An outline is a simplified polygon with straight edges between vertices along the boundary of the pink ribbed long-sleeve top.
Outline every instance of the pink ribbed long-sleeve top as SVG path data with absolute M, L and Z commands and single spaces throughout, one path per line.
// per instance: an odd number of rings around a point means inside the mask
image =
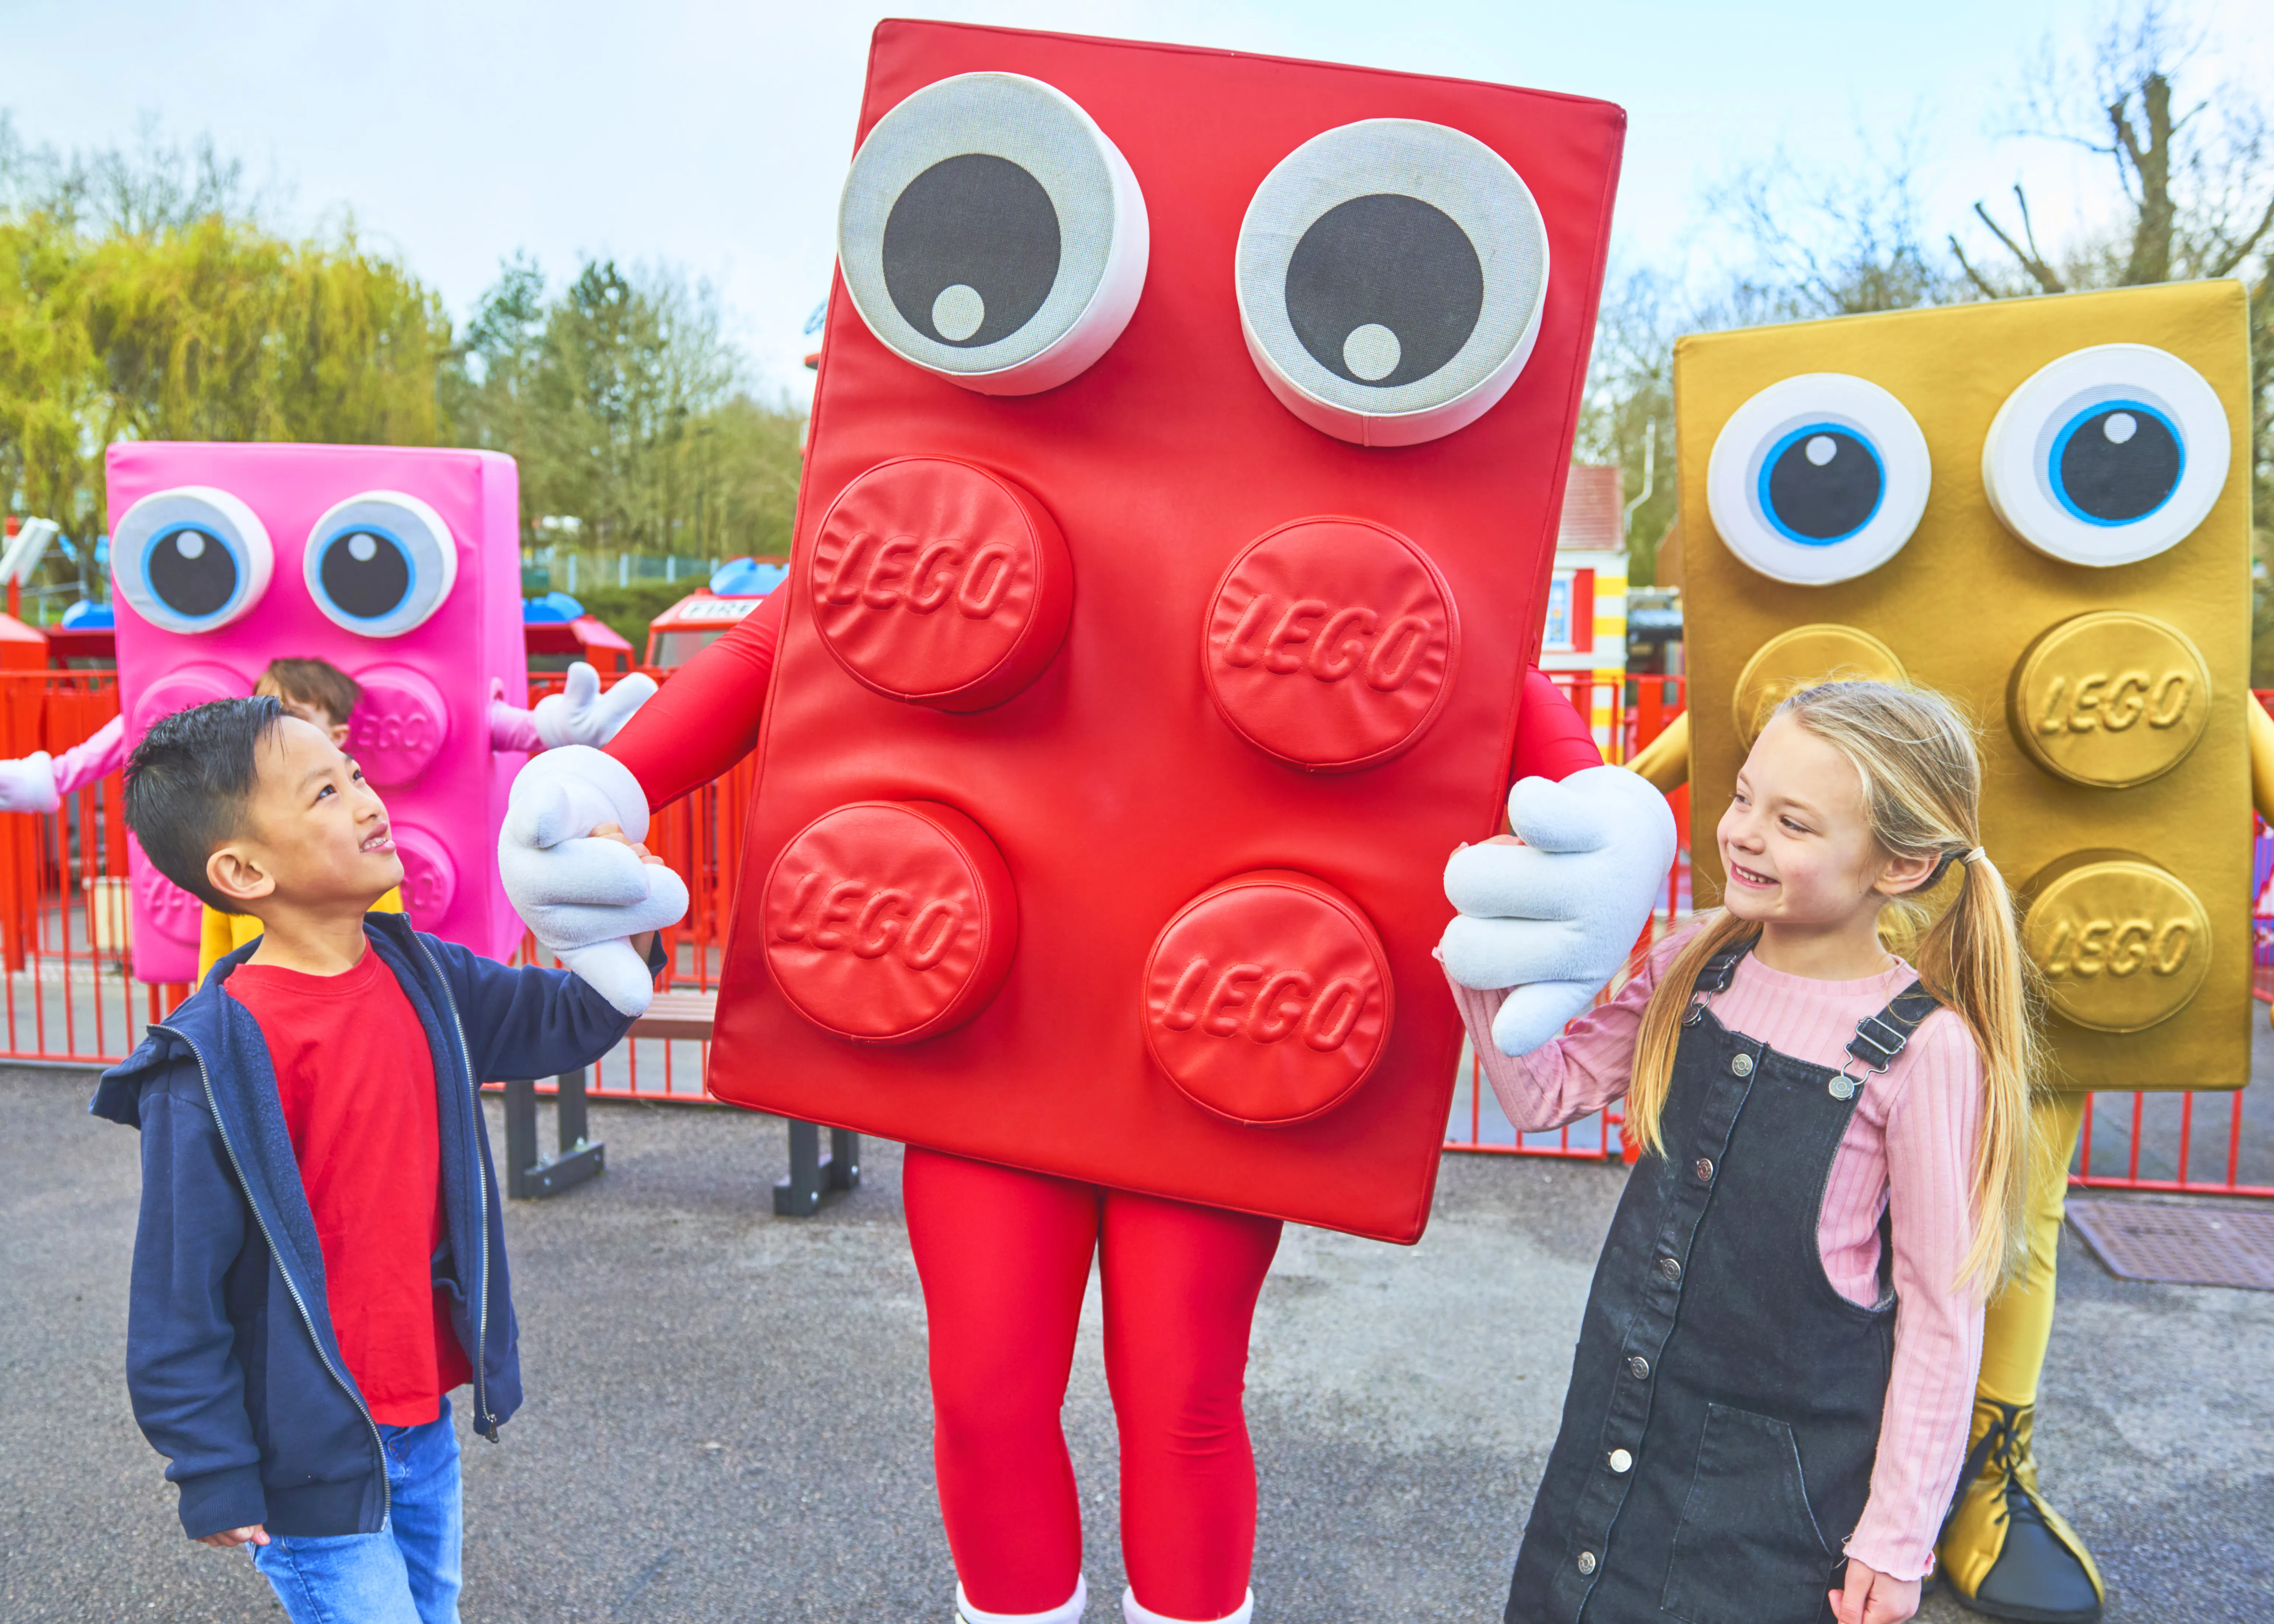
M 1978 1052 L 1962 1020 L 1946 1008 L 1930 1015 L 1888 1071 L 1865 1086 L 1834 1158 L 1819 1215 L 1818 1247 L 1827 1280 L 1847 1299 L 1869 1307 L 1879 1298 L 1880 1214 L 1891 1214 L 1893 1282 L 1898 1297 L 1892 1371 L 1867 1507 L 1844 1550 L 1872 1568 L 1907 1580 L 1931 1572 L 1935 1540 L 1963 1458 L 1982 1346 L 1983 1304 L 1958 1277 L 1971 1239 L 1970 1187 L 1984 1088 Z M 1625 1094 L 1645 1004 L 1683 938 L 1661 943 L 1615 998 L 1570 1024 L 1559 1039 L 1520 1058 L 1503 1056 L 1491 1038 L 1491 1020 L 1508 994 L 1452 988 L 1486 1075 L 1512 1124 L 1523 1132 L 1553 1128 L 1592 1113 Z M 1811 980 L 1769 968 L 1748 954 L 1712 1007 L 1721 1023 L 1799 1060 L 1838 1069 L 1859 1020 L 1878 1011 L 1915 976 L 1899 959 L 1875 978 L 1841 982 Z

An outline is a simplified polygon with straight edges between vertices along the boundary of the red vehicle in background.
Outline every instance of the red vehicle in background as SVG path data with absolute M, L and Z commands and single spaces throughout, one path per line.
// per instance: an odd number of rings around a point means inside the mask
M 723 565 L 705 584 L 651 621 L 644 666 L 659 671 L 675 669 L 746 617 L 787 577 L 787 559 L 778 557 L 740 557 Z

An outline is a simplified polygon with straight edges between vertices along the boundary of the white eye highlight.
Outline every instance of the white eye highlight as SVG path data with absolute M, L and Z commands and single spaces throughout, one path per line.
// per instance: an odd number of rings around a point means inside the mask
M 216 630 L 242 618 L 260 601 L 274 573 L 273 543 L 257 515 L 242 500 L 215 487 L 184 486 L 155 492 L 139 500 L 114 524 L 111 542 L 114 578 L 118 593 L 142 619 L 167 632 L 191 634 Z
M 870 332 L 901 358 L 974 391 L 1001 395 L 1036 394 L 1077 377 L 1109 349 L 1132 318 L 1142 287 L 1150 244 L 1143 193 L 1121 152 L 1080 106 L 1045 82 L 1013 73 L 979 72 L 952 77 L 914 93 L 877 122 L 857 151 L 840 199 L 838 252 L 848 294 Z
M 1715 440 L 1708 466 L 1708 507 L 1716 531 L 1743 563 L 1773 580 L 1818 586 L 1855 579 L 1881 566 L 1901 551 L 1922 518 L 1931 486 L 1931 462 L 1924 437 L 1903 404 L 1881 387 L 1849 374 L 1819 373 L 1785 378 L 1754 395 L 1732 414 Z
M 1986 493 L 1999 519 L 2019 539 L 2047 556 L 2079 566 L 2108 567 L 2142 561 L 2179 544 L 2206 518 L 2225 483 L 2232 450 L 2228 419 L 2216 390 L 2191 365 L 2162 350 L 2137 344 L 2108 344 L 2074 351 L 2041 369 L 2014 392 L 2001 407 L 1984 441 L 1982 466 Z
M 1483 142 L 1444 125 L 1408 119 L 1372 119 L 1341 126 L 1312 138 L 1283 160 L 1257 188 L 1242 224 L 1236 259 L 1236 290 L 1246 345 L 1263 380 L 1291 413 L 1317 430 L 1356 444 L 1382 447 L 1417 444 L 1449 434 L 1481 417 L 1513 386 L 1537 340 L 1549 275 L 1548 242 L 1537 203 L 1517 172 Z
M 303 556 L 303 575 L 309 595 L 326 617 L 342 628 L 367 637 L 388 638 L 404 635 L 423 623 L 448 598 L 457 571 L 457 547 L 444 521 L 428 504 L 404 493 L 381 491 L 362 493 L 334 506 L 312 527 Z

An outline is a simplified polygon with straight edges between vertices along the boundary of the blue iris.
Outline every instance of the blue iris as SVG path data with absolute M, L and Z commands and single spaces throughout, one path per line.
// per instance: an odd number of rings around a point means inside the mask
M 1757 493 L 1760 511 L 1770 525 L 1787 540 L 1806 546 L 1829 546 L 1851 538 L 1865 528 L 1878 512 L 1886 494 L 1886 470 L 1879 452 L 1861 432 L 1845 425 L 1826 422 L 1794 429 L 1776 441 L 1762 462 Z
M 2067 512 L 2082 522 L 2103 528 L 2135 523 L 2158 510 L 2175 492 L 2185 467 L 2184 442 L 2171 418 L 2157 408 L 2132 399 L 2098 402 L 2075 413 L 2052 440 L 2045 471 L 2050 489 Z
M 357 620 L 375 620 L 395 613 L 410 598 L 417 574 L 409 551 L 395 535 L 373 524 L 356 524 L 332 536 L 320 548 L 318 574 L 323 592 L 339 611 Z

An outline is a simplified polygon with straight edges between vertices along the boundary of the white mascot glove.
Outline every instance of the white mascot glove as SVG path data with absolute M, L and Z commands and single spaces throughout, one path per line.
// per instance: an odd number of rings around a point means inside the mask
M 595 826 L 614 822 L 633 842 L 644 839 L 649 824 L 645 795 L 628 768 L 596 749 L 570 744 L 535 756 L 515 778 L 499 843 L 500 869 L 507 894 L 539 943 L 628 1017 L 644 1013 L 652 996 L 652 977 L 628 938 L 678 921 L 689 910 L 689 891 L 679 875 L 666 866 L 644 862 L 618 841 L 590 837 Z
M 588 662 L 576 661 L 568 668 L 563 692 L 547 695 L 531 712 L 537 733 L 549 749 L 572 745 L 605 746 L 659 688 L 654 680 L 643 673 L 625 677 L 603 695 L 599 691 L 598 673 Z
M 61 797 L 49 754 L 41 750 L 19 760 L 0 762 L 0 812 L 51 813 L 60 808 Z
M 1447 898 L 1459 912 L 1444 932 L 1439 953 L 1452 980 L 1476 989 L 1515 989 L 1494 1019 L 1493 1039 L 1505 1055 L 1520 1056 L 1553 1038 L 1591 1002 L 1624 963 L 1664 889 L 1676 846 L 1676 829 L 1664 797 L 1646 781 L 1622 766 L 1583 769 L 1559 782 L 1538 777 L 1520 780 L 1508 797 L 1511 827 L 1525 844 L 1487 843 L 1466 846 L 1451 856 L 1444 874 Z

